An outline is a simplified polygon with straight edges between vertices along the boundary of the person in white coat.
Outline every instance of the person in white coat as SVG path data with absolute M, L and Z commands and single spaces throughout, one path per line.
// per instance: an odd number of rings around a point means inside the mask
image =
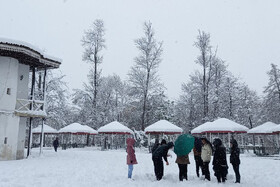
M 209 164 L 211 160 L 212 152 L 212 146 L 210 142 L 205 138 L 201 138 L 203 145 L 201 151 L 201 158 L 203 162 L 202 171 L 203 169 L 203 173 L 205 176 L 205 180 L 206 178 L 209 182 L 211 180 L 210 177 Z

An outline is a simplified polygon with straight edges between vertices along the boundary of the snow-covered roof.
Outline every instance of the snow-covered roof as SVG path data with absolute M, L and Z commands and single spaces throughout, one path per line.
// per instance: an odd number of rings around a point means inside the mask
M 232 132 L 239 133 L 246 133 L 249 129 L 246 127 L 228 119 L 224 118 L 220 118 L 212 122 L 207 122 L 197 127 L 191 131 L 192 134 L 211 133 L 234 133 Z
M 43 125 L 44 129 L 43 129 L 45 134 L 57 134 L 58 132 L 57 130 L 45 124 Z M 41 134 L 41 131 L 42 125 L 40 125 L 37 127 L 32 129 L 32 133 L 35 134 Z
M 133 134 L 133 131 L 127 127 L 117 121 L 114 121 L 110 123 L 101 127 L 98 129 L 98 133 L 111 134 Z
M 41 68 L 43 67 L 58 68 L 62 61 L 63 60 L 53 57 L 52 57 L 46 54 L 40 49 L 26 42 L 20 41 L 21 40 L 16 40 L 0 37 L 0 56 L 7 56 L 19 59 L 20 63 L 30 65 Z
M 272 122 L 267 122 L 263 124 L 258 126 L 251 129 L 246 133 L 251 134 L 272 134 L 273 132 L 273 128 L 277 126 L 278 125 Z
M 276 125 L 276 126 L 272 128 L 273 133 L 280 133 L 280 124 L 278 125 Z
M 73 123 L 59 130 L 59 133 L 64 133 L 81 134 L 98 134 L 98 132 L 97 131 L 93 129 L 88 126 L 79 124 L 80 123 Z
M 161 120 L 145 128 L 145 133 L 156 134 L 160 133 L 171 134 L 179 134 L 183 132 L 183 129 L 173 124 L 166 120 Z

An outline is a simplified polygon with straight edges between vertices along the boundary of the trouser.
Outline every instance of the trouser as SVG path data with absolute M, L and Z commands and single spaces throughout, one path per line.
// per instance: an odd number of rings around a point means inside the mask
M 162 158 L 159 158 L 155 157 L 154 159 L 153 157 L 154 169 L 154 170 L 156 177 L 157 180 L 161 180 L 163 176 L 164 170 L 164 168 Z
M 133 165 L 133 164 L 129 165 L 128 166 L 128 178 L 131 178 L 132 177 Z
M 227 173 L 227 168 L 226 166 L 222 167 L 224 166 L 216 166 L 214 172 L 215 170 L 215 175 L 217 179 L 217 180 L 220 184 L 220 182 L 225 182 Z
M 189 165 L 185 164 L 178 164 L 179 170 L 179 180 L 182 181 L 184 180 L 182 179 L 184 179 L 188 180 L 187 173 L 187 166 Z
M 201 158 L 201 156 L 197 155 L 195 157 L 194 155 L 196 165 L 196 169 L 197 177 L 199 177 L 199 169 L 201 166 L 201 170 L 202 168 L 203 162 Z M 203 172 L 202 170 L 202 174 L 203 176 Z
M 241 177 L 239 171 L 239 164 L 235 165 L 233 165 L 233 169 L 235 173 L 236 178 L 236 182 L 239 182 L 240 184 L 240 179 Z
M 56 153 L 57 151 L 57 146 L 54 146 L 54 149 Z
M 205 179 L 209 180 L 210 182 L 210 178 L 209 163 L 211 162 L 203 162 L 203 166 L 202 169 L 204 176 L 205 174 Z

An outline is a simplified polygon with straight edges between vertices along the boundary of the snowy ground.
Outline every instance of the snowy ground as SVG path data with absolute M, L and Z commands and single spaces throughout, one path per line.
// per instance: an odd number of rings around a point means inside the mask
M 213 187 L 218 185 L 211 168 L 211 182 L 207 182 L 196 177 L 195 172 L 195 166 L 192 154 L 190 157 L 191 163 L 188 168 L 188 173 L 189 181 L 179 182 L 178 177 L 178 167 L 175 163 L 176 155 L 172 152 L 172 158 L 169 158 L 170 165 L 165 167 L 165 175 L 162 181 L 156 181 L 153 172 L 153 165 L 150 154 L 145 151 L 137 149 L 136 152 L 137 159 L 139 164 L 134 166 L 133 177 L 134 181 L 127 178 L 126 152 L 123 150 L 101 151 L 96 148 L 73 149 L 63 150 L 59 149 L 56 154 L 51 148 L 45 148 L 43 155 L 39 156 L 38 150 L 32 150 L 32 156 L 27 159 L 14 161 L 0 161 L 0 187 L 71 187 L 80 186 L 78 187 L 97 186 L 143 186 L 147 187 L 183 186 L 194 186 L 198 187 L 202 186 Z M 246 154 L 241 156 L 241 184 L 234 184 L 234 173 L 230 164 L 228 179 L 226 183 L 218 186 L 243 186 L 250 187 L 263 186 L 272 187 L 280 186 L 279 182 L 280 162 L 280 157 L 256 157 L 252 155 Z

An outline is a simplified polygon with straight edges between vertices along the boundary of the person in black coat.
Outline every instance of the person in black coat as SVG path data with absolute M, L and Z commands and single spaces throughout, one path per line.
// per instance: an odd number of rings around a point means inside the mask
M 228 167 L 226 157 L 226 150 L 222 143 L 222 142 L 219 138 L 215 138 L 213 143 L 214 147 L 214 156 L 212 164 L 213 164 L 213 169 L 215 173 L 214 174 L 216 177 L 219 183 L 222 181 L 223 182 L 225 182 L 227 173 L 228 173 Z
M 158 139 L 156 139 L 155 142 L 154 146 L 153 146 L 151 151 L 152 153 L 161 145 L 162 145 L 166 144 L 166 140 L 164 139 L 163 138 L 160 144 Z
M 169 142 L 168 144 L 165 144 L 158 147 L 152 154 L 152 158 L 154 165 L 154 170 L 156 177 L 157 180 L 161 180 L 164 172 L 163 167 L 163 162 L 162 158 L 166 161 L 166 165 L 169 165 L 167 158 L 168 150 L 172 148 L 174 146 L 173 142 Z
M 56 137 L 56 138 L 53 142 L 53 144 L 55 152 L 57 152 L 57 149 L 59 145 L 58 137 Z
M 203 160 L 202 162 L 201 155 L 202 143 L 200 138 L 196 137 L 193 138 L 195 138 L 193 151 L 194 155 L 195 163 L 196 165 L 196 169 L 197 177 L 201 176 L 199 174 L 199 169 L 200 167 L 202 171 L 203 164 Z M 203 176 L 203 171 L 202 174 Z
M 230 163 L 232 164 L 234 172 L 235 172 L 236 179 L 235 183 L 240 183 L 240 177 L 241 179 L 239 171 L 240 160 L 239 155 L 240 157 L 240 149 L 238 148 L 238 144 L 236 140 L 234 139 L 233 138 L 230 142 L 231 149 L 230 152 L 231 153 L 230 156 Z

